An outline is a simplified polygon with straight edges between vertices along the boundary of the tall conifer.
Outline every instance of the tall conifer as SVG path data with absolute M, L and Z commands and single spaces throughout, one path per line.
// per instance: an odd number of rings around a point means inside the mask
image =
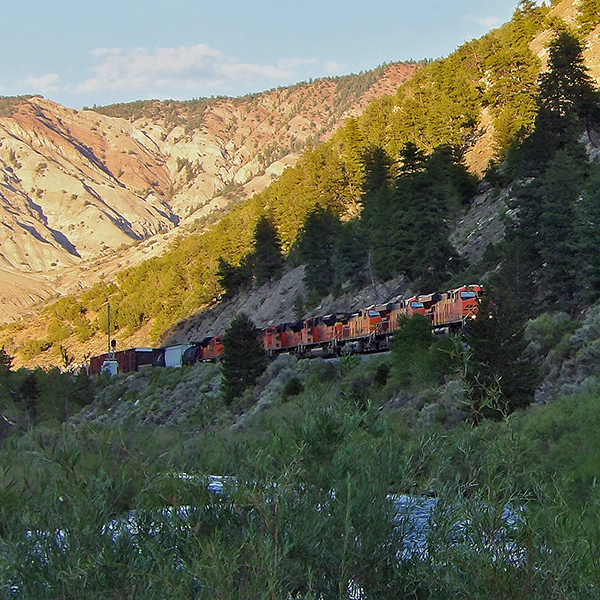
M 220 362 L 222 378 L 222 387 L 225 401 L 228 405 L 237 397 L 241 395 L 248 387 L 252 386 L 265 369 L 267 365 L 267 356 L 262 343 L 258 336 L 258 331 L 250 318 L 245 313 L 241 313 L 233 319 L 225 333 L 223 340 L 224 346 L 224 353 Z
M 277 279 L 281 276 L 284 261 L 282 252 L 280 239 L 276 228 L 266 216 L 262 216 L 257 223 L 254 234 L 255 248 L 252 257 L 254 278 L 258 285 Z

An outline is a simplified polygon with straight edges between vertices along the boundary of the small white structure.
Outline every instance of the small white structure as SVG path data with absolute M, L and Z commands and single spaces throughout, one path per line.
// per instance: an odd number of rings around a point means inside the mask
M 114 376 L 118 374 L 119 368 L 119 363 L 115 360 L 110 360 L 108 359 L 103 362 L 101 369 L 101 372 L 109 375 L 110 376 Z

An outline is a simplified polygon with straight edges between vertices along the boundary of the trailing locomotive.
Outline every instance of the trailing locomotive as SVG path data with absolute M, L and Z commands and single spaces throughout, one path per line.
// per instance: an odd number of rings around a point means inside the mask
M 445 333 L 458 330 L 470 319 L 476 318 L 480 301 L 484 293 L 482 285 L 466 285 L 449 291 L 415 296 L 401 301 L 371 306 L 353 313 L 338 312 L 294 322 L 264 327 L 259 333 L 266 351 L 272 357 L 285 353 L 293 354 L 301 358 L 320 356 L 328 357 L 346 354 L 380 352 L 390 349 L 400 317 L 421 314 L 429 320 L 434 331 Z M 217 361 L 225 348 L 221 336 L 213 336 L 200 341 L 163 348 L 136 348 L 108 353 L 92 358 L 90 364 L 90 374 L 100 374 L 109 363 L 121 373 L 138 370 L 147 366 L 167 366 L 176 367 L 202 362 Z

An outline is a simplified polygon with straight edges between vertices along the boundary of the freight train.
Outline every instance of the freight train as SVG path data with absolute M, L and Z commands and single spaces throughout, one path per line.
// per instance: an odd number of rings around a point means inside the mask
M 460 330 L 468 320 L 476 318 L 481 300 L 485 292 L 481 285 L 467 285 L 448 291 L 416 296 L 406 299 L 368 307 L 352 313 L 340 312 L 266 327 L 258 331 L 266 351 L 272 358 L 285 352 L 303 358 L 320 356 L 330 357 L 353 353 L 366 353 L 386 351 L 390 348 L 401 316 L 423 315 L 429 320 L 435 332 L 448 332 Z M 200 341 L 161 348 L 131 348 L 126 350 L 110 352 L 91 358 L 89 372 L 95 375 L 107 370 L 112 374 L 136 371 L 149 366 L 179 367 L 200 362 L 216 362 L 224 351 L 223 336 L 211 336 Z

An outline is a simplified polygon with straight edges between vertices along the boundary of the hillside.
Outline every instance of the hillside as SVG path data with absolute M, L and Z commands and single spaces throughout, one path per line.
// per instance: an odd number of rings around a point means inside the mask
M 36 301 L 89 286 L 123 266 L 135 264 L 167 248 L 173 233 L 195 227 L 196 220 L 217 219 L 219 213 L 268 186 L 287 167 L 295 164 L 306 143 L 317 144 L 329 138 L 349 117 L 361 114 L 370 101 L 392 92 L 414 72 L 417 64 L 390 64 L 368 73 L 310 82 L 237 99 L 223 98 L 185 102 L 144 102 L 78 111 L 69 109 L 39 97 L 5 98 L 0 103 L 0 166 L 2 186 L 0 190 L 0 272 L 9 285 L 0 290 L 0 321 L 11 320 Z M 145 240 L 156 240 L 150 245 L 138 246 Z
M 261 311 L 261 324 L 290 316 L 290 303 L 301 302 L 305 311 L 325 308 L 322 299 L 332 292 L 354 307 L 351 296 L 367 284 L 397 281 L 405 289 L 430 291 L 469 274 L 476 279 L 499 266 L 489 262 L 475 266 L 504 235 L 507 217 L 514 216 L 520 200 L 514 197 L 513 181 L 523 175 L 502 164 L 509 151 L 535 137 L 539 95 L 538 78 L 548 62 L 548 43 L 560 28 L 569 27 L 583 35 L 587 44 L 584 54 L 593 81 L 595 58 L 598 54 L 598 20 L 592 7 L 563 0 L 549 8 L 523 2 L 507 25 L 464 45 L 446 59 L 423 66 L 393 94 L 371 101 L 361 116 L 351 119 L 322 144 L 309 147 L 265 189 L 240 202 L 241 185 L 230 184 L 227 191 L 229 209 L 216 225 L 209 226 L 213 217 L 196 220 L 202 209 L 181 220 L 171 247 L 167 253 L 155 237 L 97 262 L 86 276 L 91 281 L 96 274 L 101 282 L 78 299 L 66 299 L 65 304 L 49 310 L 29 326 L 9 328 L 3 338 L 14 354 L 20 350 L 24 361 L 55 361 L 60 343 L 77 357 L 104 347 L 103 309 L 110 298 L 114 311 L 114 327 L 120 346 L 157 344 L 171 335 L 180 340 L 177 322 L 183 320 L 190 336 L 207 329 L 193 324 L 193 315 L 243 287 L 249 295 L 249 313 L 259 300 L 252 300 L 260 282 L 252 264 L 256 249 L 255 228 L 260 220 L 268 220 L 288 270 L 304 264 L 304 276 L 288 287 L 271 314 Z M 172 141 L 186 145 L 173 132 L 197 127 L 200 133 L 217 122 L 207 118 L 223 101 L 233 106 L 257 99 L 168 102 L 156 144 Z M 101 108 L 105 119 L 126 119 L 150 130 L 158 104 L 152 101 Z M 181 200 L 197 181 L 210 179 L 185 157 L 174 161 L 180 187 L 172 197 Z M 484 195 L 475 195 L 476 176 L 496 164 L 502 167 L 489 170 L 492 183 L 483 184 Z M 223 272 L 238 278 L 236 290 L 225 289 Z M 303 85 L 272 93 L 299 94 Z M 61 292 L 66 280 L 53 282 L 53 288 Z M 265 279 L 278 279 L 273 271 Z M 371 297 L 367 289 L 360 297 Z M 230 155 L 221 152 L 219 161 Z

